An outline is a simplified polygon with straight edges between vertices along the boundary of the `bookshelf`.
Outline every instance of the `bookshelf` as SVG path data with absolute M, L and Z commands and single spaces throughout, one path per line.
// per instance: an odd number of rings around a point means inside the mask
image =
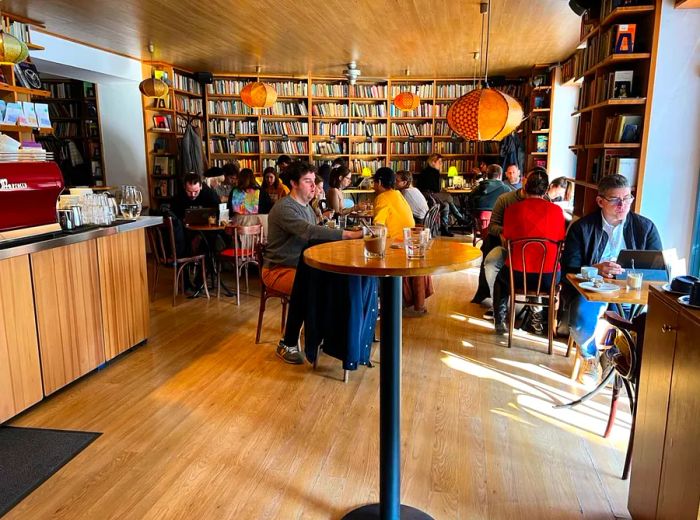
M 526 126 L 526 143 L 527 157 L 524 171 L 529 171 L 533 168 L 539 166 L 547 169 L 551 163 L 550 158 L 551 143 L 550 138 L 550 131 L 553 126 L 552 119 L 554 92 L 555 87 L 554 76 L 549 65 L 536 65 L 530 72 L 528 93 L 526 101 L 530 117 Z
M 633 210 L 639 211 L 641 204 L 641 187 L 643 183 L 647 136 L 660 12 L 660 0 L 641 0 L 628 2 L 623 6 L 621 0 L 604 0 L 599 11 L 586 13 L 582 18 L 580 43 L 576 51 L 562 66 L 562 82 L 580 84 L 579 106 L 571 115 L 578 120 L 575 144 L 569 148 L 577 156 L 575 178 L 574 213 L 579 216 L 596 209 L 597 184 L 602 176 L 614 173 L 624 174 L 629 180 L 636 197 Z
M 350 86 L 345 78 L 332 77 L 219 74 L 214 76 L 214 83 L 205 88 L 207 143 L 211 166 L 237 160 L 241 166 L 260 172 L 267 166 L 274 166 L 278 155 L 285 154 L 320 164 L 338 157 L 345 158 L 353 174 L 360 174 L 365 167 L 373 171 L 383 166 L 419 172 L 424 166 L 427 156 L 434 152 L 444 154 L 445 175 L 450 166 L 456 166 L 460 173 L 470 173 L 479 155 L 498 157 L 498 143 L 467 142 L 452 133 L 447 124 L 446 115 L 449 104 L 472 89 L 475 81 L 471 78 L 451 79 L 363 79 Z M 254 110 L 241 103 L 240 93 L 245 85 L 256 80 L 273 84 L 278 93 L 277 103 L 270 109 Z M 400 112 L 392 104 L 393 97 L 401 91 L 413 91 L 421 97 L 421 104 L 413 112 Z M 524 85 L 508 83 L 504 89 L 522 99 L 524 92 Z
M 147 167 L 151 205 L 156 207 L 173 199 L 178 188 L 177 177 L 177 160 L 180 142 L 188 120 L 193 120 L 195 125 L 199 126 L 203 140 L 206 134 L 205 123 L 204 89 L 191 72 L 166 63 L 153 61 L 143 63 L 143 77 L 150 77 L 152 67 L 156 72 L 157 77 L 161 77 L 169 86 L 169 93 L 164 98 L 147 98 L 142 96 L 144 116 L 144 126 L 147 160 Z M 203 142 L 204 157 L 206 162 L 206 149 Z
M 99 119 L 97 86 L 93 83 L 65 78 L 42 78 L 42 89 L 48 93 L 50 97 L 31 99 L 48 104 L 54 139 L 49 138 L 37 140 L 45 142 L 45 146 L 57 153 L 56 148 L 72 142 L 84 160 L 83 165 L 73 166 L 70 161 L 58 162 L 68 186 L 77 185 L 106 186 L 106 180 L 103 159 L 101 132 Z

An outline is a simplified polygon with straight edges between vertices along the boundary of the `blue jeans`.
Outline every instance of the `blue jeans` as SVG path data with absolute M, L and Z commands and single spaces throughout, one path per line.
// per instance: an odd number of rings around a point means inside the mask
M 602 316 L 608 304 L 604 302 L 592 302 L 588 301 L 583 297 L 579 293 L 571 303 L 570 316 L 570 334 L 579 347 L 582 357 L 593 357 L 597 355 L 597 346 L 594 339 L 595 332 L 598 321 Z

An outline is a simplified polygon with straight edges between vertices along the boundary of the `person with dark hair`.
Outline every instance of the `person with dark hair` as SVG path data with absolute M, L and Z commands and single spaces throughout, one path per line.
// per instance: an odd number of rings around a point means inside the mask
M 441 191 L 441 185 L 440 170 L 444 161 L 441 154 L 433 154 L 428 157 L 426 166 L 420 173 L 415 185 L 425 196 L 427 200 L 430 196 L 441 204 L 441 234 L 445 236 L 453 236 L 449 229 L 449 219 L 451 214 L 455 217 L 460 224 L 467 225 L 468 223 L 464 218 L 459 210 L 455 205 L 451 195 Z
M 521 174 L 518 164 L 512 163 L 507 165 L 505 172 L 506 179 L 505 184 L 513 190 L 521 189 L 522 185 Z
M 272 202 L 266 190 L 261 190 L 257 184 L 252 170 L 248 168 L 244 168 L 239 173 L 237 186 L 230 191 L 228 203 L 229 213 L 233 224 L 242 226 L 255 225 L 260 222 L 256 215 L 263 214 L 267 214 L 270 210 L 272 206 Z
M 416 187 L 412 186 L 412 174 L 407 171 L 403 170 L 396 173 L 396 187 L 404 197 L 410 206 L 416 224 L 423 224 L 424 219 L 429 209 L 424 195 Z
M 288 194 L 289 190 L 279 179 L 274 167 L 266 167 L 263 172 L 263 189 L 268 195 L 272 204 L 273 204 Z
M 334 169 L 342 166 L 347 167 L 347 163 L 342 157 L 338 157 L 332 161 L 331 165 L 331 169 Z
M 332 169 L 331 165 L 325 163 L 318 168 L 318 176 L 323 180 L 324 194 L 327 192 L 330 186 L 330 177 Z
M 544 199 L 549 184 L 547 175 L 540 172 L 533 172 L 527 178 L 523 190 L 524 199 L 508 206 L 505 210 L 501 237 L 504 241 L 531 238 L 543 238 L 558 242 L 565 238 L 565 221 L 563 213 L 559 207 Z M 512 252 L 513 265 L 509 265 L 509 260 L 505 258 L 505 265 L 513 270 L 515 283 L 519 285 L 526 279 L 529 285 L 536 285 L 539 277 L 539 267 L 544 259 L 544 267 L 542 284 L 547 287 L 554 277 L 558 277 L 558 272 L 554 273 L 557 245 L 547 242 L 543 260 L 541 250 L 532 248 L 525 251 L 527 266 L 536 266 L 538 270 L 535 274 L 524 270 L 522 248 L 514 248 Z M 507 310 L 507 297 L 510 279 L 508 269 L 500 269 L 494 282 L 493 303 L 495 333 L 500 334 L 506 332 L 505 322 Z M 541 310 L 535 323 L 538 327 L 535 332 L 541 333 Z
M 293 364 L 303 364 L 303 357 L 299 348 L 299 336 L 304 317 L 305 292 L 306 288 L 302 280 L 295 282 L 295 275 L 304 249 L 314 240 L 331 241 L 345 239 L 357 239 L 362 237 L 362 232 L 327 228 L 316 224 L 316 217 L 310 205 L 315 193 L 315 166 L 300 161 L 290 164 L 287 170 L 289 180 L 292 187 L 290 194 L 278 201 L 271 210 L 268 219 L 268 241 L 265 252 L 261 276 L 268 287 L 291 296 L 285 332 L 277 347 L 276 353 L 283 361 Z
M 350 185 L 352 177 L 350 171 L 343 165 L 331 170 L 329 181 L 330 187 L 326 193 L 328 208 L 333 210 L 337 215 L 345 214 L 351 212 L 353 207 L 352 200 L 343 198 L 343 190 Z
M 569 183 L 568 179 L 565 177 L 559 177 L 550 182 L 547 193 L 546 193 L 544 199 L 553 202 L 564 202 L 566 194 Z
M 208 208 L 217 209 L 220 201 L 214 190 L 202 182 L 200 175 L 195 173 L 188 173 L 183 178 L 183 190 L 178 192 L 173 205 L 173 212 L 179 219 L 183 220 L 187 209 L 200 208 Z
M 222 168 L 219 168 L 221 177 L 223 175 L 223 180 L 221 181 L 213 188 L 221 202 L 228 202 L 228 197 L 231 191 L 237 185 L 239 170 L 238 162 L 226 163 Z M 204 176 L 207 176 L 206 172 Z
M 287 188 L 291 189 L 291 185 L 290 185 L 286 171 L 288 167 L 292 162 L 292 158 L 288 155 L 284 154 L 279 156 L 276 162 L 277 167 L 279 171 L 279 177 L 282 182 Z
M 598 209 L 571 224 L 567 235 L 562 257 L 562 268 L 565 273 L 579 273 L 582 266 L 594 266 L 604 278 L 611 278 L 624 272 L 623 268 L 615 262 L 621 249 L 650 250 L 663 250 L 662 243 L 657 228 L 651 220 L 630 211 L 634 198 L 626 178 L 621 175 L 613 174 L 602 177 L 598 185 L 598 194 L 596 198 Z M 605 331 L 604 320 L 599 320 L 608 304 L 596 302 L 589 302 L 579 295 L 575 288 L 565 281 L 562 287 L 560 310 L 563 318 L 565 307 L 569 309 L 569 332 L 576 343 L 583 362 L 577 380 L 588 387 L 596 386 L 599 377 L 597 340 L 601 340 Z
M 486 178 L 480 182 L 476 189 L 471 192 L 468 197 L 469 206 L 472 211 L 489 211 L 493 209 L 496 201 L 501 194 L 510 192 L 512 189 L 502 182 L 502 169 L 499 165 L 493 164 L 487 167 Z
M 487 175 L 487 170 L 489 163 L 485 157 L 479 157 L 476 162 L 476 167 L 472 168 L 471 177 L 476 180 L 484 179 Z

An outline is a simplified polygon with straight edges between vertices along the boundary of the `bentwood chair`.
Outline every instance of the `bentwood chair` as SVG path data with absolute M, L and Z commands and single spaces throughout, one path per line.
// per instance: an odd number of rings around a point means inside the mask
M 424 222 L 423 226 L 431 231 L 431 236 L 435 237 L 439 236 L 440 232 L 440 204 L 435 202 L 430 208 L 426 214 L 424 218 Z
M 261 224 L 249 226 L 227 226 L 225 230 L 227 234 L 232 235 L 233 239 L 233 247 L 222 250 L 218 256 L 217 281 L 217 299 L 220 295 L 221 283 L 221 267 L 223 262 L 233 262 L 236 276 L 236 303 L 240 306 L 240 280 L 241 272 L 245 270 L 246 294 L 249 290 L 248 266 L 251 264 L 258 266 L 258 270 L 261 271 L 261 265 L 257 260 L 255 253 L 255 247 L 262 242 L 262 235 L 263 229 Z
M 514 265 L 513 260 L 514 251 L 520 255 L 523 268 L 522 279 L 522 284 L 516 285 L 513 268 L 509 269 L 510 285 L 509 318 L 509 328 L 508 347 L 511 348 L 513 332 L 515 324 L 515 309 L 518 304 L 532 307 L 539 306 L 548 307 L 548 354 L 552 355 L 553 349 L 554 332 L 556 328 L 556 309 L 558 301 L 558 278 L 560 257 L 563 246 L 563 241 L 554 241 L 542 238 L 526 238 L 528 239 L 508 240 L 507 245 L 507 251 L 510 266 Z M 545 271 L 548 245 L 552 245 L 556 247 L 553 272 Z M 535 251 L 533 256 L 541 259 L 535 265 L 528 265 L 526 252 Z M 536 283 L 528 283 L 528 277 L 531 281 L 534 274 L 536 278 Z M 550 278 L 548 284 L 546 278 Z
M 493 211 L 487 210 L 477 210 L 473 212 L 473 241 L 472 245 L 475 247 L 479 239 L 483 240 L 487 235 L 491 217 Z
M 181 258 L 177 256 L 173 218 L 165 215 L 162 225 L 147 228 L 149 243 L 154 259 L 154 275 L 152 291 L 152 299 L 155 299 L 160 266 L 173 267 L 173 296 L 172 305 L 175 306 L 180 284 L 182 283 L 182 291 L 184 294 L 184 280 L 183 273 L 185 269 L 190 266 L 200 267 L 202 271 L 203 288 L 208 299 L 210 298 L 206 280 L 206 255 L 198 255 Z
M 282 306 L 281 327 L 281 333 L 284 333 L 286 320 L 287 308 L 289 301 L 290 295 L 270 288 L 266 286 L 262 276 L 263 257 L 265 248 L 265 243 L 257 243 L 254 249 L 256 261 L 260 267 L 260 275 L 261 289 L 260 304 L 256 335 L 256 344 L 260 342 L 261 331 L 264 313 L 266 307 L 266 303 L 269 298 L 280 298 Z

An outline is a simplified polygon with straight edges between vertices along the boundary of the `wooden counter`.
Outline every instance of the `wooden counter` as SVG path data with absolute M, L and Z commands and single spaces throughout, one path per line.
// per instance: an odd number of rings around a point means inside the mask
M 3 250 L 0 259 L 0 330 L 4 331 L 0 336 L 0 423 L 5 421 L 123 352 L 147 339 L 149 318 L 145 241 L 145 227 L 161 223 L 161 218 L 145 218 L 137 222 L 65 237 L 55 237 Z
M 658 519 L 698 519 L 700 497 L 700 394 L 700 310 L 693 310 L 677 302 L 676 297 L 652 286 L 649 293 L 649 304 L 641 366 L 637 415 L 632 461 L 628 509 L 635 520 Z

